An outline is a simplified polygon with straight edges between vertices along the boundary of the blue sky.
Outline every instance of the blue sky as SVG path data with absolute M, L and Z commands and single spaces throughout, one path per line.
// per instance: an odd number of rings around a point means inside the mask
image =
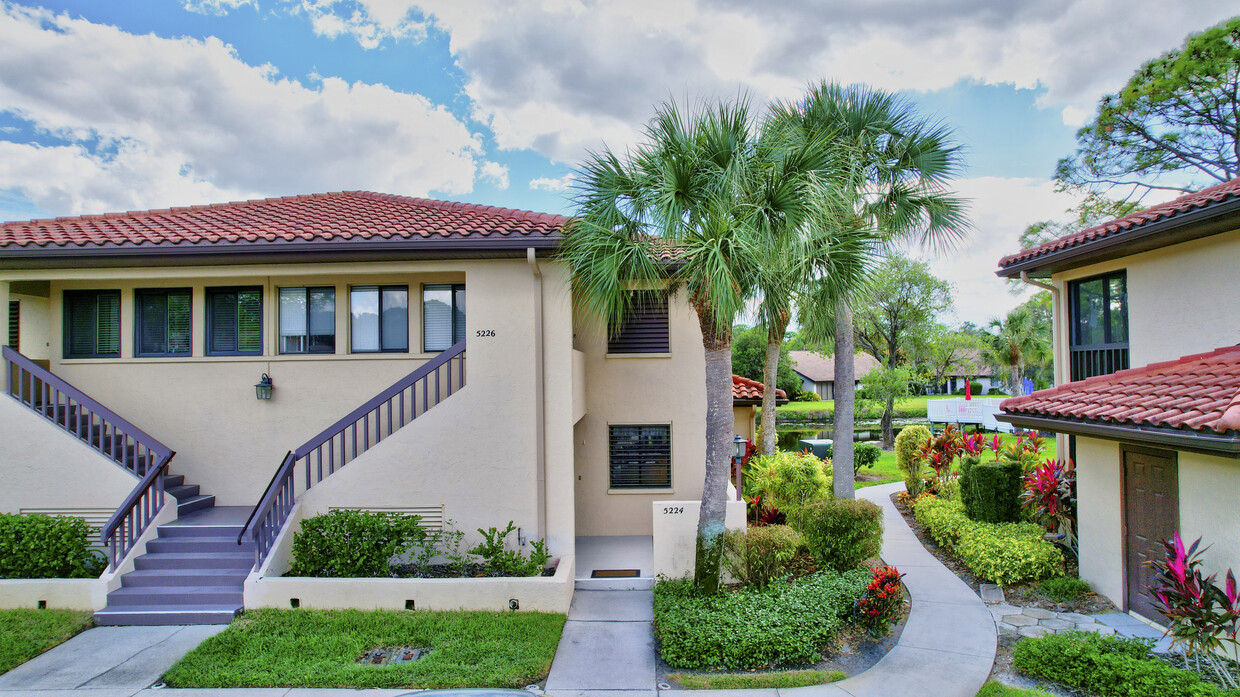
M 621 2 L 457 0 L 150 0 L 13 3 L 0 0 L 0 219 L 10 220 L 189 204 L 340 189 L 366 189 L 555 212 L 571 212 L 564 190 L 573 165 L 590 148 L 631 143 L 656 102 L 669 97 L 696 99 L 750 92 L 756 101 L 793 98 L 807 82 L 828 78 L 895 89 L 955 129 L 969 159 L 958 190 L 973 200 L 975 233 L 961 249 L 933 261 L 939 274 L 957 282 L 958 318 L 982 323 L 1020 301 L 989 273 L 1029 221 L 1060 217 L 1073 199 L 1055 192 L 1049 180 L 1056 160 L 1072 151 L 1075 128 L 1089 117 L 1099 96 L 1118 87 L 1137 66 L 1230 14 L 1225 2 L 1195 1 L 1191 17 L 1146 0 L 1039 0 L 1008 9 L 988 0 L 858 0 L 821 4 L 781 0 L 756 9 L 741 1 L 648 0 Z

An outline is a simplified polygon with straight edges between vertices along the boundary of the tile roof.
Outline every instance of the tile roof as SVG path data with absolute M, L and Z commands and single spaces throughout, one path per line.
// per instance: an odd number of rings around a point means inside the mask
M 393 239 L 437 239 L 558 238 L 568 219 L 563 216 L 470 204 L 357 191 L 347 191 L 157 210 L 67 217 L 0 224 L 0 249 L 41 249 L 121 246 L 216 245 L 274 242 Z
M 763 399 L 764 385 L 762 382 L 743 377 L 735 374 L 732 377 L 733 384 L 732 389 L 734 401 L 759 401 Z M 786 400 L 787 396 L 784 390 L 776 389 L 776 396 L 777 400 Z
M 1157 221 L 1164 220 L 1240 196 L 1240 177 L 1229 181 L 1104 223 L 1002 258 L 998 267 L 1003 268 L 1072 247 L 1078 247 L 1122 233 Z
M 1217 433 L 1240 430 L 1240 345 L 1208 352 L 1066 384 L 1003 401 L 1000 408 L 1007 413 L 1063 419 L 1161 427 L 1200 432 L 1211 430 Z
M 834 356 L 824 356 L 814 351 L 802 350 L 792 350 L 790 354 L 793 369 L 799 374 L 814 382 L 834 382 Z M 858 380 L 879 367 L 879 361 L 865 352 L 856 353 L 854 361 L 855 378 Z

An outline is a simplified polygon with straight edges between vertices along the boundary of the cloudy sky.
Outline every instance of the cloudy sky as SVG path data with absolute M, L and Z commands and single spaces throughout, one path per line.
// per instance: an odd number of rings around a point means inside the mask
M 1014 249 L 1020 229 L 1035 220 L 1061 217 L 1073 200 L 1055 192 L 1049 178 L 1056 160 L 1072 151 L 1074 129 L 1090 117 L 1099 96 L 1120 86 L 1142 62 L 1181 44 L 1186 35 L 1226 19 L 1236 10 L 1232 1 L 1098 0 L 831 0 L 715 0 L 618 0 L 614 2 L 471 0 L 96 0 L 24 4 L 0 1 L 0 221 L 349 189 L 435 197 L 553 212 L 571 212 L 564 193 L 581 154 L 604 143 L 617 149 L 632 141 L 658 101 L 729 97 L 747 91 L 757 102 L 795 97 L 810 81 L 864 82 L 903 93 L 923 110 L 953 126 L 967 151 L 969 167 L 956 188 L 973 202 L 974 235 L 959 250 L 934 260 L 936 271 L 957 285 L 958 319 L 982 323 L 1019 302 L 992 273 L 999 256 Z

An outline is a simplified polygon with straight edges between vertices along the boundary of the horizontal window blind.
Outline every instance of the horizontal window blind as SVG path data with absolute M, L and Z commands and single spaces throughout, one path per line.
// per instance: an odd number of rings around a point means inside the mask
M 409 291 L 407 286 L 361 286 L 350 288 L 351 335 L 351 351 L 355 353 L 370 352 L 407 352 L 409 347 L 408 332 Z
M 187 289 L 151 289 L 136 291 L 135 311 L 136 356 L 190 356 L 191 322 L 191 291 Z
M 668 297 L 666 291 L 633 291 L 632 296 L 632 304 L 623 322 L 609 334 L 608 353 L 617 354 L 652 353 L 666 353 L 670 351 Z
M 307 288 L 302 286 L 279 289 L 279 351 L 284 354 L 309 353 L 333 353 L 335 349 L 335 289 L 329 287 Z
M 423 352 L 441 352 L 465 338 L 465 286 L 461 284 L 428 284 L 423 287 Z
M 609 427 L 609 447 L 610 489 L 671 488 L 671 459 L 670 424 L 657 425 L 614 425 Z
M 120 291 L 66 291 L 64 296 L 65 314 L 65 358 L 120 357 Z
M 262 288 L 224 288 L 220 289 L 207 289 L 207 348 L 210 355 L 260 355 L 262 351 Z

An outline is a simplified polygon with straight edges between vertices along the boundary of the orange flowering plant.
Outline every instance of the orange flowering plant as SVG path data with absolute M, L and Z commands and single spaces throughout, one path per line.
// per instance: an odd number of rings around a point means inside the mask
M 899 613 L 902 599 L 900 579 L 904 576 L 894 567 L 885 566 L 874 569 L 872 579 L 865 592 L 854 604 L 854 615 L 856 624 L 876 637 L 887 634 Z

